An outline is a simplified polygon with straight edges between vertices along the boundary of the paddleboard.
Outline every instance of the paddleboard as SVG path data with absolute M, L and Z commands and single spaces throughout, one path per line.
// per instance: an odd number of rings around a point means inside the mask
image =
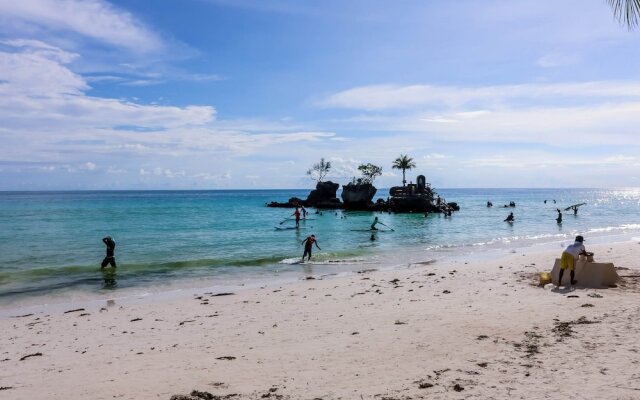
M 278 226 L 274 226 L 275 230 L 289 230 L 304 229 L 304 227 L 290 227 Z
M 370 229 L 351 229 L 351 231 L 364 232 L 392 232 L 392 230 L 388 229 L 381 230 L 381 229 L 374 230 Z
M 579 204 L 575 204 L 567 207 L 563 210 L 567 211 L 574 207 L 576 207 L 576 208 L 583 205 L 586 205 L 586 203 L 577 203 Z

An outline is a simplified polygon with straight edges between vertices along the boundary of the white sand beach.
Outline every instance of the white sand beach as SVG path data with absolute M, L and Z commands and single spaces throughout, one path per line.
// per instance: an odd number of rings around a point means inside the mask
M 640 264 L 636 255 L 640 244 L 633 241 L 609 245 L 587 246 L 599 261 L 614 262 L 622 279 L 615 288 L 550 290 L 536 286 L 538 273 L 550 270 L 559 252 L 526 250 L 495 260 L 410 265 L 399 271 L 368 271 L 345 277 L 304 280 L 290 285 L 238 291 L 231 295 L 198 291 L 191 297 L 123 306 L 118 303 L 97 307 L 73 303 L 66 312 L 35 311 L 29 316 L 14 315 L 0 320 L 0 399 L 168 399 L 177 394 L 187 396 L 194 390 L 211 393 L 208 398 L 249 399 L 266 398 L 289 399 L 513 399 L 632 399 L 640 397 Z

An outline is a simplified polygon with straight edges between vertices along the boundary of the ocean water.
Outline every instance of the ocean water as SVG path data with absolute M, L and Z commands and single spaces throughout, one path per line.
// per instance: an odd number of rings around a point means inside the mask
M 5 304 L 42 295 L 54 295 L 70 291 L 111 295 L 120 291 L 170 288 L 179 282 L 198 282 L 201 286 L 258 285 L 276 279 L 300 279 L 307 274 L 341 274 L 369 268 L 390 267 L 457 256 L 541 245 L 565 245 L 577 234 L 583 234 L 589 243 L 632 238 L 640 234 L 640 189 L 605 190 L 601 189 L 439 189 L 440 196 L 460 204 L 461 210 L 448 217 L 438 215 L 350 212 L 310 209 L 309 219 L 301 222 L 300 229 L 277 229 L 294 226 L 293 220 L 286 220 L 294 210 L 265 207 L 269 201 L 284 201 L 293 196 L 305 198 L 308 190 L 28 192 L 0 192 L 0 302 Z M 99 265 L 106 253 L 102 238 L 109 235 L 116 240 L 117 271 L 100 271 Z M 303 251 L 300 242 L 313 232 L 322 250 L 315 249 L 311 264 L 296 264 Z M 372 242 L 368 229 L 375 215 L 392 230 L 376 232 Z M 556 224 L 556 209 L 584 202 L 577 215 L 563 210 L 563 224 Z M 517 219 L 513 224 L 502 222 L 510 211 Z M 517 204 L 515 208 L 505 207 L 511 200 Z M 377 192 L 386 199 L 387 189 Z M 495 207 L 485 207 L 490 199 Z

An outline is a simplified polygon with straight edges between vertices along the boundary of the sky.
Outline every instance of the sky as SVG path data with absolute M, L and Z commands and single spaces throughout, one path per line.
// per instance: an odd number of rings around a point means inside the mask
M 435 188 L 501 188 L 640 187 L 640 33 L 619 24 L 605 0 L 399 0 L 395 1 L 363 0 L 0 0 L 0 190 L 241 189 L 312 188 L 315 184 L 305 172 L 322 158 L 333 164 L 328 179 L 343 184 L 360 175 L 356 167 L 370 162 L 382 167 L 383 175 L 374 182 L 378 188 L 400 185 L 403 173 L 390 167 L 401 154 L 413 158 L 417 168 L 407 172 L 407 182 L 422 173 Z

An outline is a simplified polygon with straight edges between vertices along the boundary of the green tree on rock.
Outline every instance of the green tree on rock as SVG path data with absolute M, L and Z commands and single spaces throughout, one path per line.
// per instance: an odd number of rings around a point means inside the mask
M 323 182 L 323 180 L 331 169 L 331 165 L 330 161 L 325 161 L 325 159 L 321 158 L 320 162 L 313 165 L 306 173 L 306 174 L 319 183 Z
M 403 181 L 402 179 L 403 186 L 406 186 L 405 171 L 417 167 L 412 158 L 411 158 L 406 155 L 401 154 L 400 157 L 395 160 L 392 165 L 392 169 L 401 169 L 403 174 Z
M 382 173 L 382 168 L 370 163 L 365 164 L 358 165 L 358 170 L 362 173 L 363 177 L 362 182 L 366 184 L 372 184 L 376 177 L 380 176 Z

